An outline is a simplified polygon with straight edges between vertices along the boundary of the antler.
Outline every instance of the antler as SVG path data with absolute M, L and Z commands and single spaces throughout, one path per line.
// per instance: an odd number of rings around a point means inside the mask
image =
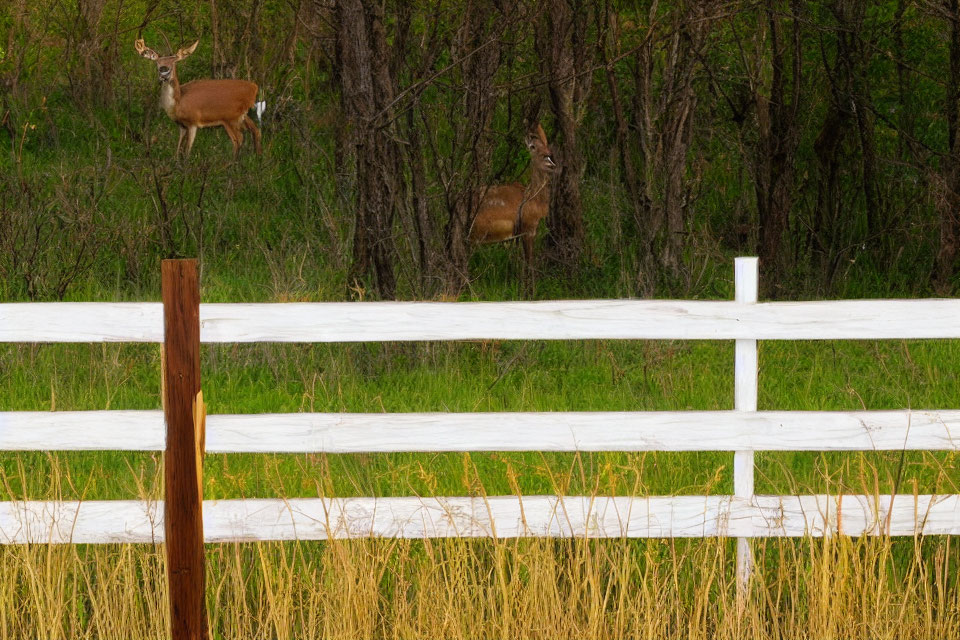
M 155 60 L 159 57 L 157 53 L 151 49 L 146 46 L 144 41 L 142 38 L 138 38 L 135 42 L 135 50 L 142 56 L 146 58 L 151 60 Z
M 164 41 L 166 46 L 166 51 L 170 52 L 174 51 L 164 31 L 160 30 L 160 34 Z

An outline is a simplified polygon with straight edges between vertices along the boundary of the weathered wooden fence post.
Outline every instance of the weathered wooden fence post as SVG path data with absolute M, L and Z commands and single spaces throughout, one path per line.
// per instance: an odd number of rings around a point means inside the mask
M 167 570 L 172 640 L 209 640 L 205 603 L 205 576 L 202 513 L 202 492 L 203 402 L 200 390 L 199 289 L 196 260 L 163 260 L 161 270 L 164 317 L 163 380 L 163 399 L 166 427 L 166 447 L 164 461 L 165 494 L 164 509 Z
M 756 412 L 757 406 L 758 372 L 757 339 L 736 339 L 735 344 L 735 410 Z M 737 303 L 748 304 L 756 303 L 758 298 L 758 258 L 752 257 L 735 258 L 735 299 Z M 737 451 L 734 455 L 734 496 L 744 498 L 751 498 L 754 493 L 754 451 Z M 747 593 L 753 565 L 749 538 L 739 537 L 737 541 L 737 587 L 738 599 L 742 604 Z

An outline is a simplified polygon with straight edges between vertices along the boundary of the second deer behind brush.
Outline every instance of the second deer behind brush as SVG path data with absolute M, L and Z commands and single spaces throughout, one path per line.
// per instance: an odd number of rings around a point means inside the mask
M 486 186 L 479 194 L 480 201 L 470 234 L 470 240 L 475 243 L 495 243 L 518 237 L 522 240 L 527 269 L 532 266 L 535 238 L 540 220 L 548 215 L 550 198 L 550 176 L 557 168 L 542 127 L 538 124 L 527 133 L 526 142 L 531 158 L 532 169 L 529 183 L 525 186 L 520 183 Z

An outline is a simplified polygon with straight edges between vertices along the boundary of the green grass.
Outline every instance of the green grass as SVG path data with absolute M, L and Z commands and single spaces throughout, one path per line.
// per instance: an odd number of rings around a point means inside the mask
M 209 545 L 210 619 L 217 638 L 410 637 L 945 638 L 960 635 L 958 549 L 953 539 L 839 540 L 769 540 L 755 543 L 759 572 L 746 613 L 735 607 L 732 541 L 374 540 L 331 543 Z M 171 161 L 176 130 L 158 115 L 145 121 L 139 104 L 126 104 L 127 111 L 75 115 L 54 95 L 45 109 L 13 104 L 37 124 L 0 158 L 0 222 L 18 230 L 42 221 L 32 273 L 0 253 L 0 302 L 28 300 L 27 275 L 33 275 L 37 300 L 55 299 L 58 281 L 91 228 L 97 240 L 89 265 L 66 286 L 63 299 L 78 301 L 159 300 L 159 259 L 170 256 L 200 257 L 202 299 L 207 302 L 344 300 L 352 219 L 351 201 L 337 193 L 330 130 L 317 130 L 310 107 L 264 127 L 264 156 L 230 163 L 227 142 L 219 132 L 201 132 L 190 162 Z M 482 341 L 459 343 L 205 346 L 202 351 L 203 392 L 210 413 L 317 412 L 719 410 L 733 407 L 733 346 L 731 342 Z M 207 455 L 204 468 L 206 498 L 262 497 L 543 494 L 729 494 L 732 490 L 732 453 L 563 454 L 474 452 L 469 454 Z M 148 545 L 57 547 L 0 547 L 0 638 L 160 638 L 165 624 L 162 549 Z M 759 406 L 760 410 L 960 409 L 960 341 L 761 342 Z M 160 348 L 155 345 L 0 345 L 0 411 L 160 409 Z M 917 452 L 811 453 L 758 453 L 757 492 L 959 493 L 958 454 Z M 163 490 L 160 453 L 88 452 L 1 452 L 0 499 L 157 499 Z M 616 298 L 634 294 L 634 270 L 620 185 L 601 169 L 587 173 L 583 185 L 587 238 L 584 259 L 572 277 L 541 266 L 534 298 Z M 709 299 L 733 298 L 731 251 L 704 231 L 685 255 L 689 279 L 657 292 L 663 296 Z M 520 300 L 518 246 L 483 246 L 472 256 L 465 300 Z M 918 296 L 902 264 L 894 280 L 864 261 L 849 266 L 828 297 Z M 435 297 L 436 290 L 420 288 L 411 260 L 409 229 L 398 223 L 400 298 Z M 717 192 L 700 199 L 698 225 L 725 214 L 731 196 Z M 813 285 L 795 289 L 797 299 L 825 295 Z M 441 226 L 443 210 L 434 199 L 431 208 Z M 144 95 L 156 87 L 143 78 Z
M 625 342 L 603 341 L 539 342 L 490 341 L 471 343 L 406 343 L 327 345 L 216 345 L 203 348 L 203 385 L 209 413 L 492 411 L 713 410 L 732 409 L 732 342 Z M 211 455 L 205 460 L 206 494 L 210 498 L 331 495 L 456 495 L 481 490 L 487 494 L 550 493 L 559 483 L 569 493 L 603 493 L 691 494 L 732 492 L 729 453 L 571 454 L 478 452 L 469 454 Z M 955 409 L 959 347 L 956 341 L 760 343 L 760 410 Z M 4 345 L 0 406 L 10 410 L 159 409 L 159 346 L 146 345 Z M 958 478 L 956 454 L 912 452 L 818 453 L 768 452 L 757 455 L 758 492 L 887 491 L 954 492 Z M 0 458 L 6 483 L 3 499 L 51 497 L 98 499 L 131 498 L 141 490 L 158 497 L 158 453 L 89 452 L 85 453 L 4 453 Z M 71 486 L 51 486 L 48 477 L 69 475 Z

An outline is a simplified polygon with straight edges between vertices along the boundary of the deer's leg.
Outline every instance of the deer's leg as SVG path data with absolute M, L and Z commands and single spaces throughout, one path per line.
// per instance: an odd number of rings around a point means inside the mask
M 526 295 L 532 295 L 533 291 L 533 266 L 534 248 L 535 233 L 525 233 L 520 237 L 523 244 L 524 254 L 523 279 L 523 285 Z
M 189 157 L 190 151 L 192 147 L 198 127 L 196 126 L 191 126 L 187 128 L 186 135 L 185 157 Z
M 523 245 L 525 263 L 528 269 L 532 269 L 533 263 L 535 234 L 525 233 L 521 237 Z
M 246 116 L 242 116 L 237 122 L 233 124 L 234 131 L 237 142 L 237 151 L 239 154 L 239 149 L 242 145 L 244 141 L 243 122 Z
M 242 132 L 238 130 L 234 123 L 224 121 L 222 125 L 230 138 L 234 148 L 234 157 L 235 159 L 239 157 L 239 152 L 243 139 Z
M 179 157 L 184 137 L 188 129 L 182 125 L 178 124 L 179 130 L 179 136 L 175 154 L 175 157 Z
M 243 125 L 253 134 L 255 148 L 258 155 L 262 154 L 261 143 L 261 134 L 259 130 L 248 116 L 244 115 L 242 121 Z

